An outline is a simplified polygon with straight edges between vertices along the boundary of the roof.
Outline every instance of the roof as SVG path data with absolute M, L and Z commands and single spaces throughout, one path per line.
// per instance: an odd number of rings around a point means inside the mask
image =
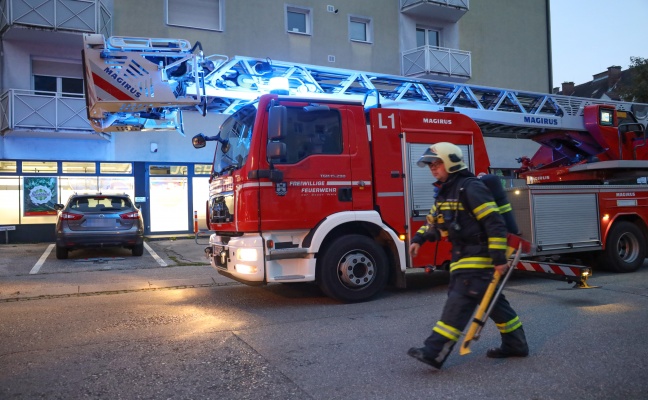
M 621 67 L 614 66 L 607 69 L 609 70 L 600 73 L 593 76 L 593 80 L 573 87 L 573 92 L 569 93 L 569 83 L 564 83 L 562 89 L 556 94 L 597 99 L 606 99 L 618 101 L 622 101 L 617 91 L 621 86 L 630 86 L 632 81 L 632 68 L 622 71 L 620 69 Z

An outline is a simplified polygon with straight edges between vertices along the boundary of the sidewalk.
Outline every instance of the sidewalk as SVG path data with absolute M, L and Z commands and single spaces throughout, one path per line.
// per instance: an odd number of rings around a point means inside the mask
M 135 291 L 156 290 L 170 288 L 203 287 L 226 285 L 238 285 L 238 283 L 220 275 L 212 268 L 204 254 L 204 246 L 198 245 L 191 239 L 167 240 L 148 240 L 147 244 L 159 258 L 158 262 L 149 256 L 146 260 L 145 265 L 127 269 L 98 269 L 73 272 L 49 273 L 31 275 L 27 273 L 13 276 L 5 276 L 0 281 L 0 302 L 66 296 L 89 295 Z M 48 261 L 55 255 L 49 254 Z M 139 257 L 131 259 L 138 261 Z

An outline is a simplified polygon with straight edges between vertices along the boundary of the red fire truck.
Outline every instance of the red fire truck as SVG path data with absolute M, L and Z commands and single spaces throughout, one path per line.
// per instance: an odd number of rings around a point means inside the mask
M 412 261 L 407 252 L 409 240 L 424 221 L 433 201 L 432 174 L 414 165 L 426 147 L 442 140 L 460 145 L 471 172 L 488 172 L 489 162 L 482 134 L 521 130 L 543 145 L 538 154 L 525 161 L 523 174 L 528 183 L 509 194 L 524 237 L 533 244 L 527 260 L 518 268 L 536 271 L 552 278 L 584 282 L 590 268 L 552 262 L 569 260 L 592 261 L 602 252 L 606 264 L 619 271 L 637 270 L 646 256 L 648 213 L 648 186 L 637 185 L 637 177 L 648 176 L 645 128 L 631 113 L 644 105 L 596 101 L 375 74 L 370 73 L 245 58 L 205 58 L 183 40 L 116 38 L 86 35 L 84 54 L 88 116 L 97 131 L 121 131 L 157 128 L 182 129 L 181 111 L 191 109 L 206 112 L 232 113 L 216 135 L 195 135 L 194 147 L 204 147 L 207 141 L 217 142 L 205 215 L 212 234 L 206 251 L 213 267 L 221 274 L 250 285 L 316 281 L 327 295 L 346 302 L 369 299 L 389 284 L 404 288 L 407 268 L 448 266 L 449 244 L 444 242 L 424 247 L 424 253 Z
M 509 196 L 516 217 L 524 236 L 534 244 L 531 256 L 571 255 L 591 266 L 600 266 L 618 272 L 633 272 L 642 265 L 647 255 L 648 225 L 648 188 L 645 181 L 648 171 L 648 148 L 646 141 L 645 126 L 630 113 L 616 110 L 613 105 L 592 105 L 584 107 L 583 117 L 586 129 L 581 131 L 573 130 L 548 130 L 532 138 L 543 145 L 531 159 L 521 160 L 524 164 L 520 175 L 526 178 L 527 186 L 513 189 Z

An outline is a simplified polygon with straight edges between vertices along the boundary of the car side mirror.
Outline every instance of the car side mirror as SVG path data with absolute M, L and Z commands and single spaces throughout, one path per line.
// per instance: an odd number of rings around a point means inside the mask
M 66 207 L 65 206 L 64 204 L 56 203 L 58 204 L 54 204 L 54 209 L 58 211 L 62 210 Z

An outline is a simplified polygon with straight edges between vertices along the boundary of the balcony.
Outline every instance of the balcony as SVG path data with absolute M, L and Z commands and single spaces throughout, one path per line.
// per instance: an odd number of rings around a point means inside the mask
M 46 133 L 56 133 L 55 137 L 78 137 L 82 134 L 96 134 L 87 118 L 86 104 L 84 97 L 69 97 L 59 94 L 39 91 L 10 89 L 0 96 L 0 136 L 12 131 L 16 132 L 20 131 Z M 106 139 L 110 135 L 103 134 Z
M 401 12 L 404 14 L 423 17 L 427 19 L 435 19 L 453 22 L 457 22 L 469 9 L 469 0 L 400 0 Z
M 100 33 L 107 37 L 112 35 L 112 24 L 111 13 L 102 0 L 0 0 L 0 35 L 13 26 L 19 26 L 49 30 L 88 33 Z
M 432 46 L 422 46 L 402 53 L 402 75 L 407 76 L 429 79 L 437 79 L 441 76 L 451 78 L 448 80 L 460 82 L 470 79 L 471 75 L 471 56 L 470 52 L 461 50 Z

